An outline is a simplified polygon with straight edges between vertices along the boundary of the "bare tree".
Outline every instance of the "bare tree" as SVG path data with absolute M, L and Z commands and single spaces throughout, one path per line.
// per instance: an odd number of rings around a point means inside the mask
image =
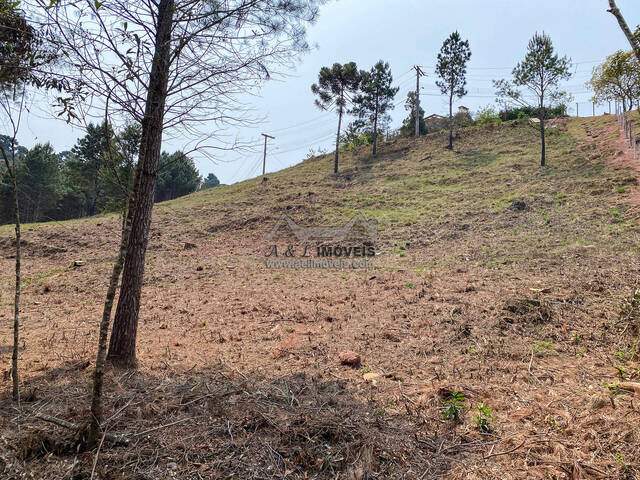
M 114 365 L 132 368 L 136 363 L 135 349 L 143 272 L 163 133 L 180 128 L 181 134 L 200 139 L 197 148 L 233 148 L 235 145 L 206 144 L 213 134 L 200 135 L 198 126 L 220 126 L 240 123 L 246 119 L 246 113 L 234 98 L 270 77 L 272 69 L 290 64 L 293 54 L 309 49 L 305 39 L 305 24 L 316 19 L 319 0 L 227 0 L 215 2 L 203 0 L 145 0 L 130 3 L 123 0 L 88 1 L 60 0 L 50 5 L 50 0 L 33 0 L 48 23 L 56 26 L 61 48 L 67 55 L 69 74 L 82 83 L 87 111 L 107 97 L 111 98 L 113 117 L 131 117 L 143 126 L 139 157 L 140 173 L 130 211 L 130 232 L 125 255 L 120 293 L 107 357 Z
M 19 204 L 19 184 L 17 171 L 18 153 L 16 149 L 17 139 L 24 113 L 28 87 L 52 88 L 63 89 L 64 83 L 57 78 L 38 74 L 38 69 L 52 63 L 56 56 L 43 41 L 43 36 L 27 22 L 24 13 L 20 8 L 20 2 L 7 2 L 0 0 L 0 85 L 0 116 L 8 130 L 9 146 L 0 143 L 0 152 L 11 182 L 16 245 L 13 339 L 12 362 L 12 396 L 15 401 L 19 401 L 19 372 L 18 363 L 20 322 L 19 318 L 21 287 L 21 228 Z
M 15 230 L 15 279 L 14 302 L 13 343 L 11 372 L 12 378 L 12 396 L 14 401 L 19 401 L 19 375 L 18 362 L 19 340 L 19 316 L 21 285 L 21 231 L 17 174 L 17 163 L 16 140 L 20 127 L 25 97 L 24 89 L 21 89 L 20 93 L 3 91 L 0 100 L 0 106 L 11 127 L 10 146 L 8 151 L 0 141 L 0 149 L 11 183 L 13 198 L 13 207 Z

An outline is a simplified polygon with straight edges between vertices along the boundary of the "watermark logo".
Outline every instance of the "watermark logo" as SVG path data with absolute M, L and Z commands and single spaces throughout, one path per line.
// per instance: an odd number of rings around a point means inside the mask
M 267 250 L 264 255 L 264 261 L 267 268 L 327 268 L 370 269 L 374 268 L 375 246 L 378 233 L 378 225 L 376 221 L 368 221 L 361 213 L 352 217 L 341 226 L 336 227 L 322 226 L 302 226 L 295 222 L 290 216 L 282 214 L 271 229 L 262 237 L 268 245 Z
M 282 231 L 287 227 L 295 236 L 299 242 L 322 241 L 342 242 L 351 234 L 358 235 L 358 226 L 362 227 L 366 233 L 367 239 L 372 242 L 377 241 L 377 234 L 378 226 L 377 221 L 367 221 L 365 217 L 361 214 L 357 214 L 347 221 L 343 226 L 337 227 L 303 227 L 298 225 L 292 218 L 283 213 L 279 218 L 274 226 L 263 238 L 267 241 L 272 241 L 277 238 L 278 233 Z

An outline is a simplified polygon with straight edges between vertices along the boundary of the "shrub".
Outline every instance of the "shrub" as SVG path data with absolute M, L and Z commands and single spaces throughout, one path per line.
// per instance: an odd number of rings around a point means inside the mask
M 529 117 L 539 118 L 539 108 L 529 107 L 522 107 L 513 109 L 500 111 L 500 116 L 503 122 L 504 121 L 514 120 Z M 546 108 L 546 119 L 566 116 L 567 112 L 567 105 L 562 104 L 552 108 Z
M 487 106 L 477 111 L 475 120 L 477 124 L 481 125 L 485 125 L 495 123 L 501 123 L 500 115 L 492 106 Z

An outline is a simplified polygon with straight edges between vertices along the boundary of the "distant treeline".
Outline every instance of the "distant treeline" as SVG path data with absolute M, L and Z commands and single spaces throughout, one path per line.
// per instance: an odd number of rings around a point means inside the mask
M 141 129 L 139 125 L 127 125 L 117 136 L 111 129 L 101 125 L 89 124 L 86 135 L 78 140 L 72 150 L 56 153 L 49 143 L 39 144 L 30 149 L 16 144 L 17 162 L 16 170 L 19 189 L 20 214 L 22 222 L 34 222 L 72 219 L 110 211 L 119 211 L 124 208 L 127 192 L 130 191 L 140 143 Z M 212 173 L 203 181 L 192 159 L 181 152 L 168 153 L 162 152 L 155 196 L 155 202 L 173 199 L 201 189 L 217 186 L 220 182 Z M 13 219 L 12 208 L 12 192 L 8 174 L 4 165 L 0 164 L 0 224 L 11 223 Z M 11 139 L 0 134 L 0 142 L 8 152 L 11 148 Z

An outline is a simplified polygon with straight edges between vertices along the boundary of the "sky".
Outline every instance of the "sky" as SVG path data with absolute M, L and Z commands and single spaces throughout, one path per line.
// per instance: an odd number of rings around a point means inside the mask
M 467 73 L 468 95 L 455 103 L 455 107 L 465 105 L 473 112 L 485 106 L 496 104 L 491 80 L 510 77 L 511 68 L 524 57 L 528 41 L 534 33 L 543 31 L 551 37 L 557 52 L 571 58 L 574 76 L 561 86 L 575 97 L 568 113 L 575 115 L 577 101 L 580 116 L 592 115 L 591 94 L 585 85 L 594 67 L 608 55 L 619 49 L 629 50 L 629 45 L 613 16 L 607 12 L 608 0 L 332 0 L 321 7 L 318 22 L 308 29 L 308 40 L 313 48 L 298 61 L 293 69 L 265 83 L 260 90 L 239 100 L 252 108 L 254 118 L 261 120 L 251 126 L 221 132 L 228 136 L 257 144 L 254 151 L 217 153 L 215 160 L 197 152 L 192 155 L 203 178 L 211 171 L 226 185 L 262 174 L 262 132 L 275 136 L 268 144 L 267 173 L 298 164 L 313 150 L 333 151 L 338 117 L 334 112 L 322 112 L 316 106 L 309 86 L 316 81 L 320 67 L 355 61 L 360 69 L 368 69 L 381 59 L 390 63 L 395 85 L 400 87 L 392 115 L 392 128 L 398 128 L 407 114 L 403 104 L 407 93 L 415 88 L 414 65 L 419 65 L 428 76 L 421 78 L 421 105 L 427 114 L 447 114 L 449 104 L 436 87 L 434 70 L 437 54 L 445 38 L 456 29 L 470 44 L 472 54 Z M 83 133 L 81 129 L 71 127 L 61 120 L 54 120 L 43 106 L 32 109 L 18 138 L 21 145 L 31 147 L 37 143 L 50 142 L 57 151 L 69 150 Z M 640 22 L 640 2 L 636 0 L 618 0 L 617 4 L 632 28 Z M 163 149 L 171 152 L 185 148 L 177 134 L 163 143 Z M 608 111 L 608 105 L 596 106 L 596 114 Z

